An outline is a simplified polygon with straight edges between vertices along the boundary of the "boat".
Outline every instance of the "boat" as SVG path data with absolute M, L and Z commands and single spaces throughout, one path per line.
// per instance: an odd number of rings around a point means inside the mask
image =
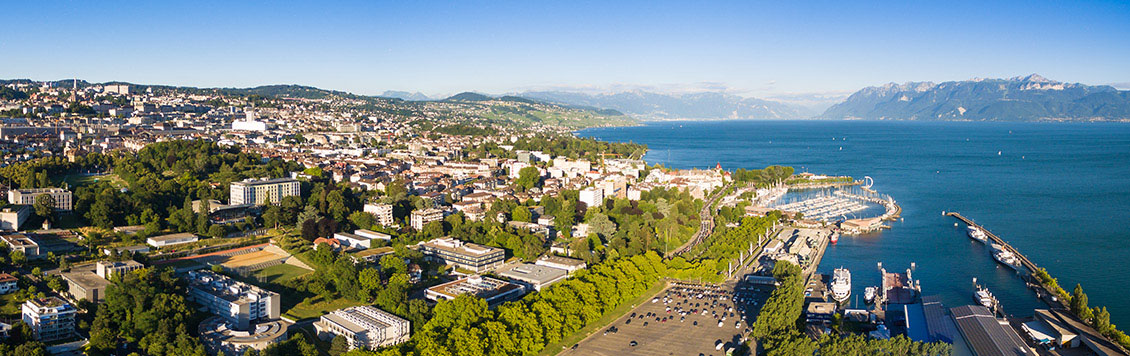
M 967 226 L 967 235 L 971 238 L 986 244 L 987 240 L 987 236 L 984 231 L 977 227 L 971 226 Z
M 865 288 L 864 295 L 865 303 L 869 304 L 873 304 L 875 302 L 875 298 L 877 294 L 877 289 L 879 288 L 872 286 L 870 286 Z
M 833 295 L 833 299 L 842 303 L 847 301 L 851 293 L 851 274 L 849 270 L 841 267 L 834 270 L 833 277 L 831 284 L 831 290 Z
M 833 233 L 831 236 L 830 241 L 832 244 L 836 244 L 838 241 L 839 237 L 839 233 Z
M 993 254 L 994 259 L 1000 263 L 1019 271 L 1021 267 L 1021 264 L 1018 258 L 1012 253 L 1006 250 L 1000 250 Z
M 975 301 L 984 307 L 992 309 L 994 303 L 994 299 L 993 295 L 989 292 L 987 288 L 979 287 L 978 285 L 973 297 Z

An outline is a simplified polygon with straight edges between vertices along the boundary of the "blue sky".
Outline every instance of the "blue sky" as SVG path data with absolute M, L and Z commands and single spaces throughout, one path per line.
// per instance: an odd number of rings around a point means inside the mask
M 913 1 L 857 3 L 764 1 L 706 2 L 549 2 L 534 1 L 372 2 L 210 1 L 179 2 L 6 1 L 0 34 L 0 78 L 61 79 L 75 77 L 99 82 L 112 80 L 175 85 L 241 87 L 269 84 L 300 84 L 367 94 L 399 89 L 440 95 L 470 90 L 491 93 L 554 88 L 597 90 L 644 88 L 662 91 L 721 90 L 747 96 L 776 97 L 815 93 L 838 94 L 888 82 L 961 80 L 976 77 L 1008 77 L 1036 73 L 1061 81 L 1130 86 L 1130 5 L 1126 2 L 947 2 L 928 4 Z

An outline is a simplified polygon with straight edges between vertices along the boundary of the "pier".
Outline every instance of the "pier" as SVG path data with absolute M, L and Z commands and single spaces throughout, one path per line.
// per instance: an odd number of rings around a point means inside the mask
M 954 217 L 960 220 L 969 226 L 977 228 L 983 231 L 990 240 L 999 245 L 1005 250 L 1010 252 L 1019 259 L 1022 265 L 1029 270 L 1029 274 L 1039 270 L 1038 266 L 1030 260 L 1024 255 L 1005 241 L 982 226 L 977 224 L 971 220 L 956 212 L 947 212 L 945 215 Z

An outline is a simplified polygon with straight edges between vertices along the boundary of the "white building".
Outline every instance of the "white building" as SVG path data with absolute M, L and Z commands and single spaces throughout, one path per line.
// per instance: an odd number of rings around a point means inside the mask
M 22 319 L 32 330 L 35 339 L 44 342 L 48 342 L 68 338 L 75 334 L 75 315 L 78 310 L 58 297 L 48 297 L 43 299 L 35 298 L 27 300 L 22 307 Z
M 393 208 L 391 204 L 376 203 L 374 204 L 365 204 L 363 210 L 364 212 L 372 214 L 376 217 L 378 224 L 385 226 L 391 226 L 393 223 Z
M 267 131 L 267 125 L 265 122 L 254 120 L 241 121 L 237 120 L 232 122 L 231 126 L 232 130 L 243 131 Z
M 530 289 L 541 291 L 542 288 L 567 278 L 568 274 L 567 270 L 541 265 L 525 263 L 516 265 L 510 268 L 498 271 L 499 276 L 504 277 L 523 285 Z
M 232 182 L 230 186 L 230 205 L 255 204 L 262 204 L 266 203 L 277 204 L 285 197 L 290 196 L 299 196 L 301 193 L 301 185 L 299 181 L 291 178 L 278 178 L 276 179 L 248 179 L 238 182 Z
M 36 242 L 26 235 L 20 234 L 15 234 L 11 235 L 6 235 L 2 237 L 3 240 L 8 246 L 10 250 L 23 252 L 26 258 L 30 259 L 38 257 L 40 253 L 40 247 L 37 242 Z
M 579 201 L 585 203 L 587 207 L 593 208 L 594 207 L 598 207 L 603 204 L 604 200 L 604 192 L 601 188 L 590 187 L 584 189 L 579 192 Z
M 0 295 L 14 292 L 18 290 L 18 279 L 15 277 L 7 273 L 0 273 Z
M 280 315 L 281 302 L 280 294 L 262 289 L 256 286 L 236 281 L 225 276 L 204 270 L 188 272 L 189 289 L 191 298 L 206 308 L 208 312 L 224 318 L 231 323 L 233 328 L 240 330 L 250 330 L 251 325 L 257 322 L 278 319 Z
M 443 211 L 435 208 L 431 208 L 427 209 L 423 209 L 413 210 L 410 215 L 410 221 L 411 227 L 417 230 L 422 230 L 425 224 L 435 221 L 439 221 L 443 219 Z
M 330 340 L 334 337 L 345 337 L 350 350 L 360 348 L 371 349 L 399 344 L 408 341 L 410 336 L 410 322 L 372 306 L 357 306 L 334 311 L 323 316 L 314 324 L 318 337 L 324 340 Z
M 145 267 L 142 264 L 132 260 L 120 261 L 122 262 L 100 261 L 96 263 L 96 274 L 100 277 L 107 280 L 111 280 L 114 275 L 119 275 L 143 268 Z
M 167 246 L 189 243 L 198 241 L 198 237 L 191 233 L 177 233 L 173 234 L 169 234 L 147 238 L 147 243 L 152 246 L 159 248 Z
M 334 234 L 334 238 L 342 243 L 342 245 L 357 249 L 370 249 L 373 245 L 371 240 L 381 240 L 390 241 L 392 236 L 385 234 L 376 232 L 369 230 L 360 229 L 354 231 L 354 233 L 339 232 Z
M 68 190 L 60 188 L 37 188 L 35 189 L 13 189 L 8 191 L 8 200 L 10 204 L 25 205 L 34 205 L 37 197 L 41 195 L 48 194 L 54 198 L 55 202 L 55 207 L 57 210 L 68 211 L 72 210 L 72 193 Z
M 24 223 L 30 215 L 31 208 L 27 206 L 16 206 L 14 207 L 7 207 L 0 211 L 0 229 L 5 230 L 19 230 L 20 225 Z
M 130 94 L 130 86 L 125 84 L 110 84 L 103 86 L 103 93 L 109 94 L 128 95 Z

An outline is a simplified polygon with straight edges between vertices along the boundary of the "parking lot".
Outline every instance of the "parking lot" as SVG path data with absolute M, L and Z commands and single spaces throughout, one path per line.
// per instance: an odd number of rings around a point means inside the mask
M 728 348 L 737 346 L 742 342 L 756 316 L 756 312 L 767 298 L 770 287 L 730 283 L 725 285 L 702 285 L 674 283 L 657 295 L 582 341 L 572 348 L 561 353 L 565 355 L 725 355 Z

